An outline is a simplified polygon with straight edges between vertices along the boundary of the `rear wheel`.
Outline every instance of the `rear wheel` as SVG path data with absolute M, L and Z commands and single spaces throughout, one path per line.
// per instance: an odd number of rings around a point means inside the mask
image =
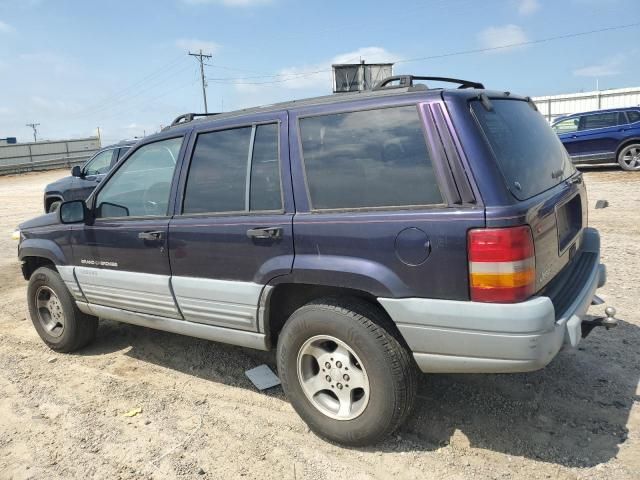
M 635 143 L 626 146 L 621 150 L 618 156 L 618 162 L 622 169 L 629 171 L 640 171 L 640 143 Z
M 415 397 L 417 374 L 411 355 L 382 311 L 366 302 L 355 299 L 326 298 L 307 304 L 296 311 L 289 319 L 281 332 L 278 344 L 278 369 L 284 390 L 296 411 L 316 434 L 342 444 L 355 446 L 376 443 L 396 429 L 410 413 Z
M 63 281 L 57 272 L 51 268 L 45 267 L 40 267 L 30 277 L 28 289 L 28 304 L 31 319 L 37 332 L 43 341 L 52 349 L 59 352 L 71 352 L 79 349 L 90 343 L 95 339 L 98 322 L 97 318 L 83 313 L 79 309 Z

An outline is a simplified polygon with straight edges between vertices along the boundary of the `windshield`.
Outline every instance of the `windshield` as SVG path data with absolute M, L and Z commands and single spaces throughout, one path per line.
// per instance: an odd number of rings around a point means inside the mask
M 525 101 L 512 99 L 491 99 L 492 109 L 488 110 L 478 101 L 472 101 L 472 109 L 483 131 L 510 190 L 518 200 L 525 200 L 553 187 L 572 175 L 575 171 L 565 148 L 545 119 Z

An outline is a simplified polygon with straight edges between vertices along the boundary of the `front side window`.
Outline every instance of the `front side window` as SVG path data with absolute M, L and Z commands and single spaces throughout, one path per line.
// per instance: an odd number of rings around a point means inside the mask
M 90 176 L 102 174 L 106 174 L 110 168 L 114 150 L 110 149 L 99 153 L 86 165 L 84 169 L 84 173 L 86 176 Z
M 441 204 L 443 200 L 427 148 L 420 118 L 416 106 L 399 107 L 308 117 L 300 120 L 300 131 L 306 176 L 311 203 L 314 209 L 340 209 L 415 206 Z
M 278 210 L 282 208 L 278 143 L 278 125 L 274 123 L 199 134 L 194 148 L 186 186 L 183 207 L 183 214 L 244 212 L 255 211 Z
M 580 130 L 587 130 L 600 128 L 604 128 L 616 126 L 620 124 L 620 115 L 616 112 L 609 112 L 600 114 L 586 115 L 581 117 L 580 126 Z
M 552 126 L 554 130 L 557 134 L 569 133 L 577 131 L 578 127 L 579 120 L 576 116 L 576 118 L 572 118 L 560 121 Z
M 168 207 L 170 190 L 173 176 L 183 138 L 179 137 L 144 145 L 136 150 L 115 173 L 98 193 L 96 203 L 96 217 L 101 218 L 109 217 L 146 216 L 166 216 Z

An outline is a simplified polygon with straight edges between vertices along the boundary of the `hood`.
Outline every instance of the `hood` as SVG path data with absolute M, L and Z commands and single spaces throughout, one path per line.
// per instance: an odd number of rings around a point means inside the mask
M 54 212 L 33 218 L 24 222 L 19 225 L 20 231 L 25 230 L 52 225 L 56 225 L 60 223 L 58 217 L 58 213 Z
M 54 191 L 61 191 L 66 189 L 70 187 L 73 182 L 75 177 L 71 176 L 68 176 L 63 178 L 49 184 L 45 188 L 45 192 Z

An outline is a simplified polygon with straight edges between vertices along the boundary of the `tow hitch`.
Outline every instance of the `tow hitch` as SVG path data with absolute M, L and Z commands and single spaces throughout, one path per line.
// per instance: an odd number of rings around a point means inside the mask
M 605 307 L 605 317 L 595 317 L 589 320 L 583 320 L 581 326 L 582 334 L 582 338 L 586 338 L 595 327 L 602 326 L 608 330 L 617 326 L 619 320 L 615 318 L 616 310 L 614 307 Z M 600 305 L 604 303 L 604 300 L 595 295 L 592 301 L 592 305 Z

